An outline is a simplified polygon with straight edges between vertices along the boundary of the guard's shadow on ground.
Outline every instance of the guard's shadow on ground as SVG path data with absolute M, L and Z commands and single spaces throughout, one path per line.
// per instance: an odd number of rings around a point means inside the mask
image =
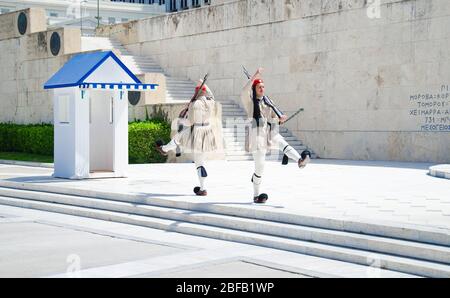
M 146 204 L 147 202 L 147 200 L 156 199 L 163 199 L 173 197 L 178 197 L 176 198 L 183 197 L 191 197 L 191 195 L 183 194 L 179 194 L 163 193 L 165 194 L 157 193 L 138 193 L 134 194 L 131 194 L 135 196 L 135 203 L 140 204 Z
M 267 207 L 282 209 L 286 207 L 283 206 L 275 205 L 273 205 L 269 203 L 262 204 L 258 204 L 251 202 L 244 203 L 230 202 L 212 202 L 210 203 L 200 203 L 198 204 L 216 205 L 240 205 L 247 206 L 262 207 L 260 208 Z
M 163 199 L 172 197 L 181 198 L 191 198 L 199 201 L 194 202 L 190 200 L 184 202 L 195 205 L 199 209 L 192 212 L 212 212 L 209 207 L 216 205 L 231 205 L 252 206 L 260 208 L 268 207 L 280 209 L 284 209 L 286 207 L 277 205 L 273 205 L 269 203 L 263 204 L 256 204 L 250 201 L 246 202 L 233 202 L 220 202 L 216 201 L 212 202 L 202 202 L 202 197 L 197 197 L 193 195 L 187 194 L 171 194 L 167 193 L 163 194 L 155 193 L 144 193 L 140 192 L 135 194 L 136 198 L 135 202 L 138 204 L 146 204 L 147 200 L 151 200 L 152 198 L 157 199 Z

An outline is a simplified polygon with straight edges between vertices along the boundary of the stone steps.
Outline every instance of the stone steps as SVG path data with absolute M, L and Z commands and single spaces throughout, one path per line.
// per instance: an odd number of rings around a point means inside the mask
M 168 89 L 167 87 L 167 91 L 171 93 L 188 94 L 190 94 L 192 97 L 194 93 L 191 89 L 191 88 L 183 90 L 176 90 L 175 88 L 175 90 L 169 87 Z
M 127 64 L 135 65 L 140 68 L 142 68 L 161 69 L 160 66 L 153 63 L 147 63 L 131 61 L 128 61 L 124 59 L 124 63 L 129 63 Z
M 232 111 L 226 110 L 222 110 L 222 114 L 225 119 L 229 118 L 233 119 L 234 118 L 247 118 L 247 113 L 245 111 L 241 110 L 236 110 Z
M 187 94 L 191 94 L 191 97 L 194 93 L 194 88 L 189 87 L 183 88 L 185 89 L 177 88 L 173 88 L 169 86 L 166 85 L 166 89 L 171 92 L 174 93 L 180 93 Z
M 144 70 L 148 70 L 160 72 L 163 72 L 163 70 L 158 66 L 149 65 L 137 64 L 133 62 L 126 62 L 124 61 L 128 68 L 134 68 Z
M 166 100 L 172 100 L 183 101 L 187 103 L 188 101 L 189 103 L 190 97 L 178 95 L 176 94 L 172 94 L 166 93 Z
M 247 152 L 246 155 L 234 155 L 230 153 L 231 154 L 226 154 L 226 157 L 228 161 L 251 161 L 253 160 L 253 156 Z M 266 156 L 266 161 L 281 161 L 282 159 L 282 157 L 274 156 L 276 155 L 270 155 Z
M 243 159 L 246 160 L 253 160 L 252 154 L 251 154 L 247 152 L 243 149 L 229 149 L 227 148 L 226 156 L 229 157 L 247 157 L 250 159 Z M 266 156 L 266 160 L 279 160 L 281 161 L 284 155 L 279 151 L 270 151 Z M 300 152 L 304 150 L 299 149 Z M 292 162 L 294 161 L 289 161 Z
M 128 68 L 136 75 L 141 75 L 145 73 L 164 73 L 164 70 L 152 59 L 150 57 L 133 55 L 119 42 L 109 38 L 103 37 L 83 37 L 82 42 L 84 49 L 95 50 L 118 50 L 121 54 L 121 59 Z M 190 99 L 193 94 L 194 83 L 183 78 L 175 78 L 166 76 L 167 80 L 166 91 L 167 101 L 185 101 Z
M 235 113 L 245 114 L 246 116 L 246 112 L 242 109 L 229 109 L 222 107 L 222 111 L 225 116 L 228 117 L 235 117 Z
M 245 143 L 241 141 L 234 141 L 236 140 L 231 141 L 227 140 L 225 144 L 227 149 L 232 150 L 236 148 L 238 148 L 243 149 Z M 296 149 L 306 150 L 306 146 L 305 146 L 299 142 L 298 143 L 292 144 L 290 145 Z
M 226 153 L 224 153 L 228 156 L 247 156 L 251 157 L 253 155 L 250 153 L 246 152 L 244 148 L 231 148 L 227 147 L 226 149 Z M 266 159 L 270 160 L 281 160 L 284 155 L 281 151 L 271 150 L 273 151 L 269 151 L 267 157 L 266 155 Z M 304 150 L 305 150 L 305 147 L 300 147 L 295 149 L 300 153 Z M 272 159 L 269 159 L 269 157 L 272 157 Z
M 163 73 L 162 71 L 155 69 L 145 69 L 129 67 L 130 70 L 133 74 L 138 75 L 142 75 L 146 73 Z
M 242 113 L 228 114 L 223 114 L 221 115 L 225 118 L 233 118 L 246 119 L 247 117 L 247 116 L 243 111 Z M 222 122 L 224 122 L 223 120 Z
M 186 85 L 191 86 L 195 86 L 194 82 L 184 79 L 185 80 L 180 79 L 176 79 L 168 78 L 167 80 L 167 84 L 175 85 L 179 85 L 186 86 Z
M 245 128 L 248 122 L 247 115 L 244 110 L 235 103 L 228 101 L 226 102 L 221 102 L 222 106 L 222 113 L 223 119 L 222 123 L 224 127 L 223 132 L 226 145 L 227 143 L 226 152 L 226 157 L 228 161 L 236 160 L 234 161 L 247 160 L 253 160 L 252 155 L 244 150 L 245 136 Z M 284 127 L 280 127 L 279 132 L 288 143 L 296 150 L 300 153 L 308 148 Z M 267 156 L 265 160 L 277 160 L 282 159 L 283 154 L 274 151 L 273 154 Z M 311 152 L 312 158 L 316 158 L 315 152 Z M 232 144 L 229 147 L 228 144 Z
M 223 113 L 222 115 L 223 117 L 222 122 L 228 123 L 226 122 L 229 121 L 231 122 L 229 123 L 233 123 L 234 119 L 247 119 L 247 114 L 243 112 L 238 113 L 231 114 Z M 228 119 L 230 120 L 225 120 Z
M 195 89 L 195 88 L 194 84 L 190 83 L 191 84 L 186 84 L 182 86 L 180 85 L 176 85 L 169 83 L 166 82 L 166 87 L 170 89 L 171 90 L 182 91 L 187 92 L 194 93 Z
M 246 125 L 242 123 L 243 124 L 238 124 L 237 126 L 229 127 L 224 127 L 224 130 L 227 130 L 228 132 L 241 131 L 245 131 L 245 129 Z M 280 132 L 286 133 L 290 133 L 288 129 L 282 126 L 279 126 L 278 128 Z M 221 122 L 226 123 L 227 123 L 227 118 L 226 118 Z
M 237 129 L 233 130 L 233 128 L 224 127 L 223 130 L 224 135 L 239 137 L 241 136 L 245 136 L 245 129 L 244 127 Z M 288 136 L 289 132 L 284 131 L 280 131 L 280 133 L 281 133 L 285 136 L 295 139 L 295 137 L 293 136 Z
M 186 100 L 190 100 L 192 96 L 193 95 L 188 93 L 174 92 L 170 91 L 166 91 L 166 94 L 169 95 L 177 97 L 182 97 L 186 99 Z
M 230 135 L 224 134 L 225 139 L 234 142 L 244 143 L 245 141 L 245 137 L 242 133 L 242 135 Z M 289 144 L 292 140 L 292 142 L 296 141 L 296 138 L 294 137 L 286 137 L 284 138 Z
M 141 62 L 145 64 L 153 64 L 157 66 L 159 66 L 154 60 L 149 57 L 143 56 L 127 55 L 123 55 L 122 58 L 126 58 L 126 59 L 137 63 L 141 63 Z
M 65 193 L 54 193 L 6 188 L 0 188 L 0 204 L 48 211 L 137 225 L 200 236 L 280 249 L 305 254 L 363 265 L 370 265 L 374 258 L 385 269 L 429 277 L 450 277 L 450 248 L 445 246 L 414 241 L 388 238 L 377 235 L 368 235 L 347 231 L 341 231 L 319 227 L 281 222 L 236 214 L 228 214 L 217 212 L 207 212 L 181 206 L 182 201 L 172 206 L 162 206 L 150 200 L 134 197 L 120 197 L 105 199 L 97 196 L 89 197 L 80 197 Z
M 228 111 L 233 112 L 237 110 L 239 111 L 243 111 L 240 107 L 236 106 L 234 107 L 226 106 L 222 105 L 222 108 L 224 111 Z
M 182 201 L 164 197 L 160 198 L 150 197 L 145 194 L 130 194 L 114 193 L 107 191 L 94 191 L 68 187 L 69 186 L 51 185 L 39 183 L 25 183 L 6 180 L 0 180 L 0 188 L 4 189 L 21 190 L 87 197 L 92 197 L 109 200 L 141 203 L 145 204 L 171 208 L 188 209 L 194 211 L 216 213 L 249 218 L 253 218 L 285 223 L 343 231 L 387 237 L 417 242 L 440 245 L 450 247 L 450 230 L 444 228 L 399 224 L 395 222 L 360 221 L 356 218 L 350 221 L 346 221 L 339 218 L 328 217 L 324 218 L 320 217 L 302 214 L 292 214 L 288 212 L 279 212 L 263 209 L 256 209 L 244 206 L 235 206 L 216 204 L 208 204 Z

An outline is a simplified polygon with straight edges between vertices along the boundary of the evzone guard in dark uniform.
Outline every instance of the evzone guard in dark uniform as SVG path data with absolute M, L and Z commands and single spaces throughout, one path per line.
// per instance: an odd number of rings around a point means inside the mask
M 179 147 L 184 154 L 192 154 L 200 184 L 200 186 L 194 188 L 194 193 L 198 196 L 207 196 L 207 191 L 205 187 L 205 180 L 208 175 L 205 166 L 205 160 L 209 154 L 222 150 L 222 144 L 221 127 L 218 127 L 218 123 L 221 123 L 217 116 L 217 109 L 213 94 L 206 84 L 201 79 L 199 84 L 196 88 L 195 94 L 188 106 L 180 113 L 180 117 L 183 121 L 184 127 L 173 138 L 166 146 L 161 141 L 157 141 L 156 148 L 161 154 L 166 155 L 170 151 L 176 151 Z
M 292 147 L 285 140 L 278 132 L 278 126 L 286 121 L 288 117 L 283 114 L 265 94 L 265 88 L 264 83 L 261 77 L 262 67 L 250 79 L 244 87 L 241 95 L 241 99 L 243 106 L 247 112 L 248 118 L 252 120 L 252 125 L 246 131 L 246 150 L 253 154 L 255 165 L 255 171 L 251 180 L 253 184 L 254 192 L 254 203 L 261 204 L 265 203 L 268 199 L 268 195 L 260 191 L 264 170 L 267 151 L 271 149 L 280 149 L 284 154 L 286 159 L 289 158 L 298 163 L 299 168 L 304 168 L 310 161 L 311 152 L 304 150 L 301 155 Z

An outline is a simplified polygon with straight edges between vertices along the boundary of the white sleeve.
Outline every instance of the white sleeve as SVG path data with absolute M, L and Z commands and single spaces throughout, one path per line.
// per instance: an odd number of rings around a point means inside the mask
M 253 81 L 249 80 L 244 87 L 242 92 L 241 95 L 241 101 L 243 106 L 247 112 L 248 116 L 249 115 L 251 114 L 253 102 L 252 101 L 252 82 Z

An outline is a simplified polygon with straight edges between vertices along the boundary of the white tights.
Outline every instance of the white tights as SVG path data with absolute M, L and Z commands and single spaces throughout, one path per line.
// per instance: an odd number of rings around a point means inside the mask
M 205 190 L 205 181 L 206 177 L 203 177 L 206 171 L 205 166 L 205 155 L 202 153 L 195 153 L 194 156 L 194 160 L 196 169 L 200 184 L 201 191 Z M 161 147 L 164 152 L 175 151 L 178 145 L 175 141 L 176 140 L 171 140 L 167 145 Z
M 204 172 L 205 171 L 207 170 L 204 168 L 205 162 L 205 158 L 203 153 L 195 153 L 194 157 L 195 167 L 196 167 L 199 180 L 200 184 L 200 189 L 201 191 L 205 190 L 205 186 L 204 185 L 206 177 L 203 177 L 202 172 L 202 167 Z
M 265 149 L 261 149 L 253 152 L 253 156 L 255 164 L 255 171 L 252 179 L 253 183 L 254 193 L 254 197 L 258 197 L 261 193 L 260 188 L 262 181 L 262 177 L 264 173 L 265 165 L 265 161 L 267 150 Z M 286 140 L 279 135 L 273 139 L 276 143 L 277 141 L 279 145 L 279 150 L 285 154 L 291 159 L 298 163 L 301 158 L 300 154 L 286 142 Z

